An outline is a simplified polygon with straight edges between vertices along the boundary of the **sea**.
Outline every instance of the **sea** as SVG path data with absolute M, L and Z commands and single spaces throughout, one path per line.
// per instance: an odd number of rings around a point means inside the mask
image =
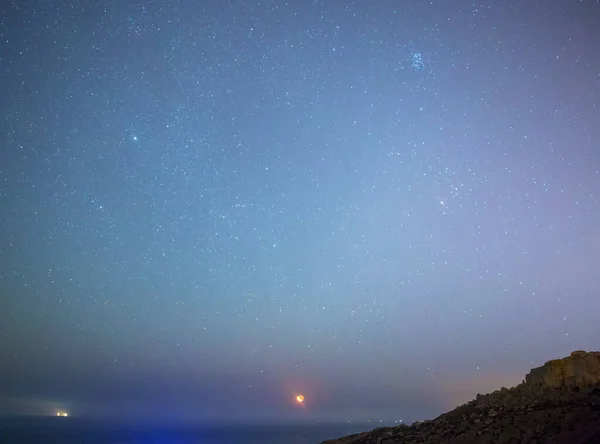
M 160 426 L 149 424 L 128 424 L 121 421 L 91 420 L 76 418 L 42 418 L 23 417 L 0 419 L 0 443 L 5 444 L 318 444 L 323 441 L 373 429 L 373 424 L 336 423 L 318 424 L 262 425 L 181 425 Z

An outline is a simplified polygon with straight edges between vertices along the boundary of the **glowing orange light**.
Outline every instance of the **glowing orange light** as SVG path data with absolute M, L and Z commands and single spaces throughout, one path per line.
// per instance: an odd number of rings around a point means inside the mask
M 297 396 L 296 397 L 296 401 L 301 404 L 304 402 L 304 397 L 303 395 L 299 395 Z

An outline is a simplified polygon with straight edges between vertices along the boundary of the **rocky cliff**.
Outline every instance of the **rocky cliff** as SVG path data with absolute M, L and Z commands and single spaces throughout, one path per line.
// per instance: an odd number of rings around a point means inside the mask
M 327 441 L 323 444 L 419 444 L 506 443 L 557 444 L 561 443 L 600 444 L 600 352 L 588 352 L 578 351 L 563 359 L 549 361 L 541 367 L 533 369 L 526 377 L 523 383 L 510 389 L 503 388 L 488 395 L 478 395 L 476 399 L 430 421 L 416 423 L 410 426 L 385 427 L 335 440 Z
M 568 357 L 549 361 L 541 367 L 533 369 L 525 378 L 525 383 L 533 386 L 558 388 L 563 387 L 574 389 L 588 386 L 600 383 L 600 352 L 595 352 L 575 351 Z

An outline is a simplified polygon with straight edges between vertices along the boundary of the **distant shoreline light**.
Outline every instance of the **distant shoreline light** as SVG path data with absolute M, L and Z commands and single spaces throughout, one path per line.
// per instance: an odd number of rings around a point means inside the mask
M 63 411 L 60 411 L 56 413 L 56 416 L 59 417 L 68 417 L 68 413 Z

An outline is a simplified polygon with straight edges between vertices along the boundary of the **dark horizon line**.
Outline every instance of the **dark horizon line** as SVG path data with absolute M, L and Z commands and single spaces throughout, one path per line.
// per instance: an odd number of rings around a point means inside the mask
M 54 415 L 24 414 L 0 415 L 0 421 L 13 420 L 54 420 L 62 422 L 77 422 L 81 421 L 98 422 L 103 421 L 130 423 L 144 423 L 150 421 L 158 427 L 165 427 L 181 425 L 218 427 L 222 426 L 247 427 L 280 426 L 314 425 L 335 426 L 352 424 L 361 425 L 390 424 L 408 424 L 415 421 L 406 422 L 408 421 L 380 420 L 350 420 L 346 421 L 342 420 L 327 420 L 307 419 L 289 420 L 291 419 L 273 420 L 261 419 L 252 421 L 236 419 L 226 420 L 222 419 L 214 420 L 205 420 L 201 418 L 196 418 L 192 419 L 186 418 L 176 419 L 178 418 L 136 417 L 117 417 L 97 415 L 90 415 L 78 416 L 70 415 L 66 417 Z M 165 419 L 157 423 L 157 419 Z

